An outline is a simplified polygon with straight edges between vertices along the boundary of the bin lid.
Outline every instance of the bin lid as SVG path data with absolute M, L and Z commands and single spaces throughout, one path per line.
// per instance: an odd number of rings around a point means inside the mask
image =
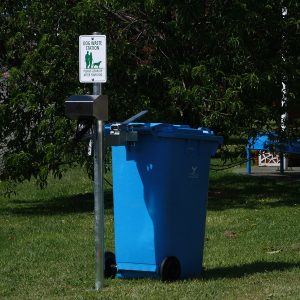
M 215 142 L 218 144 L 223 144 L 223 137 L 219 136 L 216 136 L 212 130 L 208 128 L 200 127 L 196 129 L 192 128 L 188 125 L 182 125 L 162 123 L 132 123 L 128 126 L 134 130 L 135 130 L 142 134 L 150 134 L 162 137 L 170 138 L 189 139 L 203 140 Z
M 219 145 L 223 144 L 223 136 L 216 136 L 213 131 L 208 128 L 201 127 L 196 129 L 192 128 L 188 125 L 182 125 L 163 123 L 130 123 L 125 126 L 120 130 L 133 131 L 137 131 L 139 135 L 151 135 L 164 138 L 182 139 L 203 141 L 211 145 L 211 155 L 214 155 Z M 105 134 L 109 134 L 112 124 L 107 124 L 105 127 Z

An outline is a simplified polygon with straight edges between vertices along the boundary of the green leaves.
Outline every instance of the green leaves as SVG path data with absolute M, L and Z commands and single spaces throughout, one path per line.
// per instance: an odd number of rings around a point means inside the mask
M 205 65 L 198 65 L 200 66 L 196 66 L 192 68 L 192 70 L 191 74 L 193 79 L 197 79 L 197 78 L 201 79 L 205 78 L 205 76 L 207 73 L 207 69 Z
M 164 2 L 154 0 L 144 1 L 76 1 L 48 0 L 44 1 L 32 0 L 21 4 L 17 1 L 2 1 L 0 5 L 0 58 L 5 70 L 9 69 L 9 96 L 0 106 L 1 137 L 9 147 L 5 156 L 6 166 L 2 178 L 18 179 L 33 176 L 40 179 L 41 185 L 45 184 L 49 171 L 61 176 L 64 164 L 76 162 L 88 165 L 92 162 L 86 157 L 86 144 L 73 145 L 69 138 L 75 133 L 75 124 L 64 116 L 64 101 L 69 95 L 91 93 L 91 85 L 78 83 L 78 35 L 98 31 L 107 35 L 108 47 L 108 81 L 104 86 L 104 93 L 110 96 L 110 120 L 121 121 L 146 108 L 151 112 L 143 120 L 162 122 L 185 123 L 195 127 L 204 126 L 210 127 L 218 134 L 228 137 L 232 135 L 246 137 L 254 132 L 267 128 L 274 130 L 280 128 L 281 101 L 282 97 L 281 83 L 284 79 L 288 85 L 288 101 L 287 108 L 296 111 L 300 94 L 299 79 L 299 42 L 300 13 L 298 1 L 287 1 L 288 16 L 282 18 L 281 1 L 206 1 L 206 5 L 197 0 Z M 27 169 L 17 167 L 22 163 Z

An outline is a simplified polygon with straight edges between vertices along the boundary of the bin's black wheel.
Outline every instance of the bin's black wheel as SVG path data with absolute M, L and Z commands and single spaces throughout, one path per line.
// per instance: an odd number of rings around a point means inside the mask
M 111 252 L 105 252 L 105 259 L 104 272 L 104 276 L 107 278 L 115 278 L 117 270 L 116 265 L 116 261 L 115 254 Z
M 179 260 L 174 256 L 165 257 L 161 264 L 160 268 L 160 272 L 161 280 L 164 281 L 174 281 L 179 279 L 181 271 L 181 268 Z

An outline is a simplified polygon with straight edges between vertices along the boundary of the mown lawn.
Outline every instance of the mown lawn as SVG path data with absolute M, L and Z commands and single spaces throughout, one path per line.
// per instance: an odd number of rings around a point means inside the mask
M 94 292 L 94 228 L 92 183 L 81 169 L 71 169 L 61 181 L 51 179 L 46 190 L 38 190 L 33 182 L 17 185 L 17 195 L 7 198 L 3 196 L 4 184 L 0 182 L 0 299 L 300 299 L 300 178 L 277 177 L 273 178 L 237 175 L 230 172 L 211 173 L 204 259 L 204 269 L 202 278 L 171 283 L 163 283 L 157 280 L 133 280 L 107 279 L 103 290 Z M 112 191 L 108 184 L 105 191 L 106 204 L 106 249 L 113 251 L 113 226 Z

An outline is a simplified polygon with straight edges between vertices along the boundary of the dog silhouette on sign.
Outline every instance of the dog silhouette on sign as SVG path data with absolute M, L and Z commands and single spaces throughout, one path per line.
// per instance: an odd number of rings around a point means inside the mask
M 100 67 L 101 61 L 93 63 L 93 68 L 97 67 L 98 69 Z

